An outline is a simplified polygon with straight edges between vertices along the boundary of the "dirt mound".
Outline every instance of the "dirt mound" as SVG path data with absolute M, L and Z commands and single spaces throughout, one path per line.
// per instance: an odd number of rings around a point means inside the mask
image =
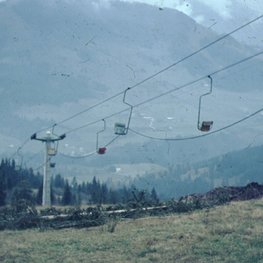
M 237 201 L 254 199 L 263 197 L 263 185 L 255 182 L 253 182 L 243 187 L 224 187 L 216 188 L 208 192 L 201 197 L 207 199 L 209 200 L 220 199 L 227 199 L 230 201 Z
M 227 186 L 216 188 L 204 194 L 193 194 L 182 197 L 179 201 L 188 203 L 191 202 L 197 202 L 202 204 L 202 206 L 220 205 L 231 201 L 239 201 L 255 199 L 262 198 L 263 196 L 263 184 L 259 184 L 255 182 L 253 182 L 243 187 L 239 187 Z

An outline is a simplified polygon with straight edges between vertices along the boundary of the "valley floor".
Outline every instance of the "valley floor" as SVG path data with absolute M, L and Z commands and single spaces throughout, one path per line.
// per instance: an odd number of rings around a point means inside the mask
M 263 199 L 249 201 L 233 202 L 228 205 L 198 211 L 191 213 L 181 214 L 159 217 L 151 217 L 133 220 L 113 221 L 103 226 L 86 229 L 72 229 L 39 231 L 41 230 L 4 231 L 0 232 L 0 262 L 20 262 L 92 262 L 96 263 L 117 262 L 205 262 L 263 262 Z

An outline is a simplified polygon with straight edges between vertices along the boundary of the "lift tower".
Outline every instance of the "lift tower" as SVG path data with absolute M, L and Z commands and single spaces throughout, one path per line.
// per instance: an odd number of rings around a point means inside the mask
M 31 136 L 31 140 L 37 140 L 45 143 L 44 167 L 43 184 L 42 205 L 43 206 L 51 206 L 51 189 L 50 172 L 50 168 L 51 166 L 50 161 L 51 157 L 56 155 L 57 153 L 58 141 L 62 140 L 67 136 L 64 134 L 57 136 L 53 135 L 50 131 L 47 131 L 45 137 L 41 138 L 37 138 L 37 134 L 36 133 Z

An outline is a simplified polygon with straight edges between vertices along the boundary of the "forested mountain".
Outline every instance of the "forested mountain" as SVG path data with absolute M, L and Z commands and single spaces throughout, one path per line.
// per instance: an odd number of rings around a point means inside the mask
M 130 201 L 134 201 L 136 197 L 140 192 L 144 192 L 146 200 L 158 199 L 157 193 L 161 200 L 173 198 L 178 198 L 185 195 L 195 193 L 203 193 L 220 186 L 243 186 L 251 182 L 263 183 L 263 162 L 261 159 L 263 152 L 263 146 L 251 147 L 238 151 L 229 153 L 212 159 L 191 164 L 179 164 L 174 166 L 170 166 L 165 170 L 160 171 L 156 170 L 145 172 L 141 175 L 136 175 L 132 177 L 122 174 L 122 180 L 117 184 L 110 180 L 113 172 L 117 173 L 113 165 L 108 171 L 109 175 L 103 175 L 104 181 L 102 182 L 94 176 L 92 180 L 88 182 L 78 182 L 74 176 L 70 181 L 59 174 L 54 175 L 51 182 L 53 204 L 83 204 L 92 203 L 96 204 L 103 203 L 126 203 Z M 17 197 L 21 195 L 35 203 L 41 204 L 42 192 L 42 176 L 34 173 L 32 169 L 24 169 L 16 166 L 14 161 L 2 160 L 0 167 L 0 194 L 1 204 L 10 203 Z M 74 174 L 78 177 L 78 173 Z
M 172 167 L 167 171 L 159 174 L 153 174 L 149 173 L 142 177 L 137 177 L 134 182 L 136 186 L 144 188 L 156 187 L 157 190 L 161 198 L 171 198 L 175 197 L 177 198 L 184 195 L 194 193 L 204 193 L 216 187 L 225 186 L 244 186 L 251 182 L 263 183 L 263 162 L 262 158 L 263 150 L 263 146 L 259 146 L 257 147 L 253 147 L 234 152 L 228 153 L 221 156 L 206 161 L 190 164 L 179 165 Z
M 86 182 L 78 183 L 75 177 L 70 182 L 59 174 L 58 174 L 51 178 L 51 199 L 52 205 L 74 205 L 95 204 L 99 205 L 104 204 L 123 204 L 140 202 L 157 203 L 159 200 L 155 189 L 153 187 L 151 191 L 136 189 L 135 186 L 113 189 L 109 187 L 104 183 L 100 183 L 96 177 L 93 178 L 92 182 Z M 1 160 L 0 169 L 0 206 L 8 205 L 17 206 L 25 202 L 31 205 L 41 205 L 42 201 L 42 190 L 43 186 L 42 182 L 43 178 L 40 174 L 34 174 L 33 169 L 26 169 L 16 166 L 15 160 Z
M 29 139 L 34 132 L 40 131 L 37 136 L 44 136 L 47 128 L 51 128 L 53 124 L 58 123 L 53 130 L 54 134 L 66 133 L 66 137 L 58 146 L 58 156 L 51 160 L 57 163 L 52 175 L 61 174 L 71 181 L 75 176 L 79 182 L 91 182 L 94 176 L 101 182 L 114 187 L 133 182 L 135 178 L 151 174 L 171 174 L 180 167 L 187 167 L 186 171 L 193 170 L 194 164 L 244 148 L 262 131 L 260 114 L 228 129 L 220 130 L 254 112 L 262 107 L 262 56 L 256 57 L 213 76 L 213 93 L 205 98 L 201 111 L 202 120 L 214 120 L 213 131 L 222 131 L 206 136 L 197 129 L 198 100 L 200 96 L 208 91 L 210 85 L 207 76 L 212 73 L 258 52 L 256 48 L 237 41 L 232 35 L 207 48 L 186 60 L 137 86 L 141 81 L 221 37 L 218 33 L 198 23 L 190 17 L 176 10 L 167 8 L 161 9 L 146 4 L 111 1 L 86 0 L 74 1 L 9 0 L 0 2 L 0 77 L 1 81 L 0 94 L 0 109 L 1 127 L 0 134 L 1 154 L 3 158 L 12 156 L 23 168 L 30 167 L 36 169 L 43 166 L 43 144 Z M 96 141 L 96 136 L 103 126 L 102 119 L 126 108 L 123 102 L 123 94 L 90 110 L 86 110 L 91 106 L 131 86 L 137 87 L 127 92 L 127 100 L 131 105 L 141 105 L 134 108 L 129 128 L 142 134 L 130 132 L 125 136 L 119 136 L 115 141 L 114 124 L 118 122 L 127 123 L 129 115 L 127 111 L 106 119 L 106 128 Z M 100 146 L 106 145 L 114 140 L 107 148 L 106 154 L 102 156 L 95 154 L 86 158 L 81 158 L 96 150 L 96 143 Z M 185 84 L 184 88 L 153 100 L 150 99 Z M 263 137 L 258 136 L 254 145 L 261 145 Z M 195 140 L 180 140 L 193 136 L 201 136 Z M 202 77 L 205 78 L 191 85 L 186 84 Z M 190 192 L 192 183 L 190 179 L 186 192 Z M 205 180 L 204 186 L 210 187 L 217 184 L 209 182 L 208 186 Z M 69 116 L 84 111 L 73 119 Z M 95 121 L 97 124 L 85 126 Z M 175 180 L 173 176 L 166 182 Z M 175 194 L 171 189 L 170 197 Z M 168 138 L 177 140 L 164 140 Z
M 1 99 L 0 107 L 2 125 L 0 139 L 2 152 L 10 153 L 34 132 L 57 122 L 141 81 L 156 72 L 195 51 L 219 37 L 215 32 L 202 26 L 186 15 L 176 10 L 168 9 L 160 10 L 155 7 L 144 4 L 134 4 L 116 1 L 41 1 L 23 0 L 21 1 L 5 1 L 0 4 L 0 69 L 1 85 L 0 89 Z M 206 101 L 203 111 L 204 117 L 214 120 L 215 129 L 230 123 L 258 108 L 261 102 L 262 59 L 259 57 L 214 77 L 214 94 Z M 201 94 L 207 91 L 208 79 L 196 84 L 134 109 L 131 125 L 136 130 L 158 137 L 183 137 L 199 133 L 196 128 L 198 99 Z M 239 60 L 254 53 L 254 49 L 239 43 L 230 37 L 208 48 L 175 67 L 128 93 L 128 101 L 133 104 L 137 104 L 166 91 L 189 82 Z M 70 155 L 81 155 L 95 149 L 96 131 L 101 130 L 102 122 L 70 134 L 60 147 L 61 152 Z M 121 96 L 56 128 L 56 133 L 63 133 L 87 123 L 100 119 L 125 107 Z M 108 143 L 113 137 L 113 127 L 115 122 L 120 121 L 126 122 L 129 114 L 121 114 L 107 120 L 107 129 L 101 136 L 101 144 Z M 139 147 L 148 140 L 130 133 L 127 137 L 117 141 L 110 147 L 122 147 L 130 143 Z M 211 139 L 207 138 L 207 142 L 204 147 L 210 157 L 218 155 L 217 149 L 221 148 L 222 135 Z M 231 133 L 227 136 L 232 142 L 225 151 L 239 148 L 249 138 L 246 132 L 235 135 Z M 37 153 L 40 147 L 29 142 L 23 150 L 23 154 Z M 190 143 L 186 141 L 180 151 L 187 156 Z M 254 135 L 258 125 L 249 128 Z M 112 156 L 115 162 L 119 161 L 116 156 Z M 136 155 L 138 151 L 132 151 L 132 156 Z M 208 147 L 212 141 L 215 147 Z M 153 159 L 157 154 L 151 153 Z M 39 167 L 32 162 L 31 166 Z

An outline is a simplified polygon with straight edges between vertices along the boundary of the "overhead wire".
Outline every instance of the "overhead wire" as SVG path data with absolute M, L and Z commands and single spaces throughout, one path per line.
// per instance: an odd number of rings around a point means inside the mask
M 42 148 L 40 151 L 36 153 L 25 161 L 25 164 L 27 164 L 36 158 L 39 154 L 43 152 Z
M 184 57 L 175 62 L 159 71 L 153 74 L 139 82 L 129 87 L 130 90 L 135 88 L 152 79 L 166 71 L 177 65 L 182 62 L 203 51 L 213 45 L 228 37 L 233 34 L 247 26 L 263 18 L 263 14 L 236 28 L 230 32 L 205 45 L 199 49 Z M 34 133 L 38 133 L 50 128 L 55 127 L 75 118 L 80 115 L 89 111 L 119 96 L 124 93 L 126 89 L 124 90 L 119 92 L 93 105 L 62 120 L 58 122 L 57 122 L 51 126 L 41 129 Z M 26 139 L 24 143 L 22 143 L 22 145 L 18 147 L 16 151 L 11 157 L 12 159 L 30 140 L 31 139 Z M 125 111 L 129 110 L 127 109 L 115 114 L 113 114 L 113 116 Z M 71 130 L 73 131 L 66 132 L 68 133 L 72 132 L 76 130 L 81 129 L 79 128 L 75 129 Z M 83 124 L 83 128 L 88 126 L 84 125 Z M 155 99 L 153 98 L 148 101 Z M 196 82 L 198 81 L 197 79 Z M 98 122 L 93 122 L 96 123 Z M 90 125 L 92 124 L 87 124 Z
M 77 159 L 81 159 L 89 157 L 94 155 L 97 154 L 97 151 L 93 151 L 91 152 L 90 152 L 86 154 L 80 155 L 78 156 L 70 155 L 60 152 L 58 152 L 59 154 L 60 155 L 67 158 Z M 107 147 L 112 144 L 115 140 L 119 138 L 119 136 L 115 136 L 113 139 L 106 144 L 105 145 L 104 147 Z
M 17 155 L 19 155 L 19 153 L 22 149 L 30 140 L 28 137 L 16 150 L 15 153 L 10 156 L 10 159 L 12 159 Z
M 187 83 L 175 88 L 169 90 L 156 96 L 144 101 L 143 102 L 136 105 L 133 107 L 138 107 L 142 105 L 169 94 L 184 88 L 188 86 L 190 86 L 201 81 L 202 80 L 206 79 L 208 75 L 212 76 L 229 69 L 238 65 L 254 58 L 263 54 L 263 51 L 261 51 L 257 53 L 247 57 L 243 59 L 226 66 L 222 68 L 205 75 Z
M 130 89 L 132 89 L 150 80 L 173 67 L 184 61 L 201 52 L 211 46 L 217 43 L 233 34 L 247 26 L 263 18 L 263 14 L 253 19 L 237 28 L 226 34 L 207 44 L 201 48 L 179 60 L 161 70 L 155 73 L 141 81 L 130 87 Z
M 196 79 L 186 83 L 180 86 L 176 87 L 158 95 L 148 99 L 144 101 L 134 105 L 132 106 L 135 108 L 143 105 L 157 99 L 174 92 L 197 83 L 207 78 L 208 75 L 212 76 L 218 74 L 222 72 L 238 65 L 254 58 L 263 54 L 263 51 L 261 51 L 257 53 L 242 59 L 238 61 L 224 67 L 215 71 L 211 72 Z M 101 121 L 101 119 L 99 119 L 80 126 L 68 131 L 66 134 L 77 131 L 84 128 L 95 124 Z M 125 112 L 129 110 L 130 110 L 130 108 L 126 108 L 122 110 L 111 114 L 104 117 L 103 119 L 108 119 Z
M 262 108 L 248 116 L 217 130 L 210 132 L 210 133 L 194 136 L 179 138 L 163 138 L 151 136 L 142 133 L 130 128 L 128 129 L 133 133 L 143 137 L 156 140 L 169 141 L 179 141 L 196 139 L 214 134 L 229 128 L 238 124 L 248 119 L 261 112 L 263 108 Z M 206 75 L 194 80 L 180 86 L 167 91 L 133 106 L 134 108 L 145 104 L 176 91 L 177 91 L 186 87 L 194 84 L 208 77 Z M 219 73 L 238 65 L 258 56 L 263 54 L 263 51 L 261 51 L 229 65 L 228 65 L 209 74 L 207 74 L 211 76 Z M 89 123 L 73 129 L 69 130 L 66 134 L 68 134 L 89 126 L 99 123 L 102 120 L 100 119 Z M 96 153 L 96 151 L 84 155 L 78 156 L 73 156 L 60 153 L 61 156 L 78 159 L 90 157 Z M 122 113 L 131 109 L 127 108 L 117 112 L 104 117 L 105 120 Z M 29 140 L 28 138 L 18 149 L 16 155 Z M 117 136 L 105 146 L 106 147 L 115 141 L 119 136 Z M 38 170 L 46 164 L 43 164 L 35 170 Z
M 15 154 L 13 154 L 8 158 L 13 159 L 25 146 L 26 145 L 31 141 L 30 137 L 29 137 L 25 139 L 22 144 L 18 147 L 17 148 L 15 152 L 13 153 Z M 47 129 L 43 128 L 38 130 L 34 133 L 39 133 Z M 51 125 L 50 127 L 52 127 Z
M 53 126 L 61 125 L 61 124 L 66 122 L 82 114 L 91 110 L 117 97 L 124 93 L 124 91 L 121 91 L 114 95 L 110 96 L 110 97 L 103 100 L 102 101 L 95 104 L 79 112 L 78 112 L 71 116 L 65 119 L 54 124 Z
M 254 145 L 256 141 L 259 137 L 263 136 L 263 133 L 262 132 L 254 136 L 251 142 L 247 145 L 245 149 L 249 149 L 250 148 Z
M 51 159 L 51 157 L 48 157 L 47 161 L 46 161 L 36 168 L 33 169 L 33 171 L 37 171 L 44 167 Z
M 259 16 L 236 28 L 230 32 L 205 45 L 199 49 L 182 58 L 166 67 L 155 73 L 144 79 L 129 87 L 129 90 L 133 89 L 152 79 L 166 71 L 172 68 L 182 62 L 194 56 L 208 48 L 213 45 L 228 37 L 242 29 L 255 22 L 263 18 L 263 14 Z M 126 89 L 124 90 L 119 92 L 93 105 L 62 120 L 54 124 L 53 126 L 56 126 L 66 122 L 73 119 L 78 116 L 91 110 L 119 96 L 124 93 Z
M 247 116 L 221 128 L 208 133 L 207 133 L 200 135 L 186 137 L 180 138 L 165 138 L 150 136 L 142 133 L 130 128 L 128 129 L 133 133 L 143 137 L 155 140 L 168 141 L 178 141 L 191 140 L 209 136 L 213 134 L 217 133 L 230 128 L 239 124 L 253 117 L 263 111 L 263 108 L 260 108 L 260 109 Z
M 67 158 L 78 159 L 86 158 L 94 155 L 98 152 L 95 151 L 93 151 L 82 155 L 74 156 L 75 155 L 70 155 L 60 152 L 57 153 L 62 156 Z

